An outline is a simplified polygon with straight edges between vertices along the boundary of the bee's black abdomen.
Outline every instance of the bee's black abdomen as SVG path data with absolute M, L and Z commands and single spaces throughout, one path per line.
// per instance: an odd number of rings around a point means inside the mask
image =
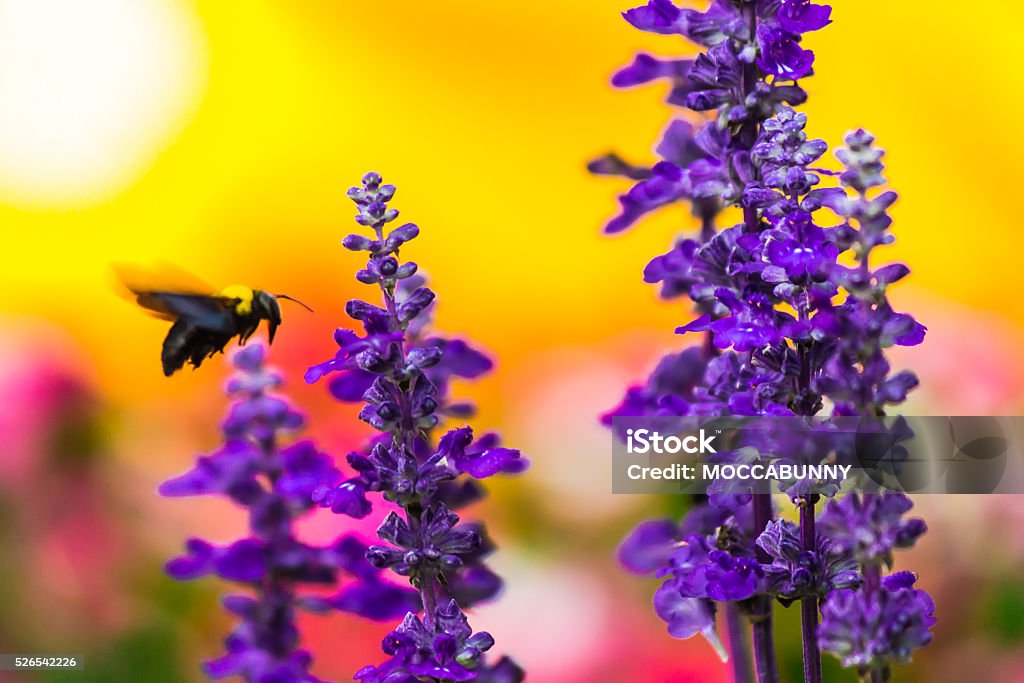
M 195 326 L 183 319 L 179 319 L 171 327 L 163 344 L 161 357 L 164 376 L 170 376 L 182 368 L 186 362 L 197 368 L 207 358 L 223 350 L 232 335 L 213 332 Z
M 164 375 L 168 377 L 182 368 L 191 355 L 190 342 L 197 329 L 179 318 L 171 327 L 163 343 L 161 357 Z

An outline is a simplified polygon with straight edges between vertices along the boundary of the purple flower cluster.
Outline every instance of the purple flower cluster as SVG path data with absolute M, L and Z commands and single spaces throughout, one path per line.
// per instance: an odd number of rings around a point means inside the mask
M 886 288 L 910 273 L 904 264 L 875 265 L 868 260 L 875 248 L 893 242 L 887 210 L 897 195 L 883 189 L 883 153 L 865 131 L 851 132 L 836 155 L 846 169 L 839 175 L 817 166 L 829 145 L 806 134 L 807 116 L 793 109 L 808 97 L 798 81 L 811 74 L 815 54 L 802 46 L 803 35 L 829 25 L 831 8 L 804 0 L 715 0 L 706 11 L 678 8 L 669 0 L 654 0 L 624 13 L 627 22 L 644 31 L 684 36 L 704 49 L 693 59 L 661 59 L 642 54 L 613 77 L 613 85 L 627 87 L 660 79 L 670 81 L 669 103 L 703 114 L 700 127 L 682 119 L 671 122 L 656 150 L 659 160 L 651 167 L 635 165 L 612 153 L 590 163 L 593 173 L 625 176 L 636 182 L 619 200 L 622 210 L 605 227 L 608 234 L 625 230 L 650 211 L 681 202 L 688 202 L 701 227 L 647 264 L 644 281 L 660 285 L 663 298 L 690 297 L 698 317 L 675 330 L 681 335 L 703 334 L 701 344 L 666 356 L 643 385 L 631 387 L 622 403 L 603 417 L 607 425 L 616 416 L 815 416 L 827 409 L 835 416 L 881 416 L 919 383 L 912 371 L 893 372 L 885 354 L 889 346 L 921 344 L 926 328 L 889 305 Z M 719 603 L 752 618 L 757 675 L 761 681 L 777 681 L 772 645 L 770 600 L 802 603 L 805 678 L 813 683 L 821 681 L 817 639 L 819 600 L 826 599 L 822 643 L 851 666 L 871 668 L 906 661 L 902 653 L 927 642 L 919 630 L 931 625 L 931 613 L 865 642 L 863 629 L 874 621 L 852 613 L 879 603 L 886 589 L 874 560 L 865 564 L 865 549 L 909 547 L 924 529 L 922 522 L 899 520 L 901 503 L 884 493 L 877 503 L 851 495 L 832 505 L 817 525 L 816 503 L 840 490 L 836 482 L 795 482 L 782 486 L 799 510 L 800 525 L 775 520 L 769 492 L 713 487 L 679 524 L 667 520 L 642 524 L 624 543 L 619 557 L 629 569 L 665 578 L 654 605 L 677 638 L 702 633 L 719 647 L 713 620 Z M 819 464 L 843 450 L 825 434 L 775 449 L 798 463 Z M 891 645 L 867 663 L 848 654 L 867 642 L 877 648 L 881 638 Z M 724 229 L 717 224 L 729 206 L 741 210 L 742 222 Z M 754 448 L 716 455 L 721 460 L 757 457 Z M 844 535 L 837 520 L 847 507 L 850 518 Z M 906 605 L 909 594 L 885 603 Z M 841 631 L 843 618 L 853 630 Z
M 862 495 L 852 493 L 840 500 L 829 503 L 818 521 L 818 528 L 830 537 L 832 544 L 849 554 L 863 567 L 883 565 L 891 566 L 893 562 L 892 550 L 912 548 L 918 538 L 926 532 L 926 525 L 922 519 L 904 519 L 904 515 L 913 507 L 909 498 L 902 494 L 892 492 L 875 495 Z
M 906 570 L 883 576 L 882 568 L 892 566 L 894 550 L 912 547 L 927 527 L 921 518 L 903 519 L 913 505 L 907 497 L 898 493 L 886 492 L 879 494 L 850 494 L 840 500 L 830 502 L 818 521 L 833 543 L 855 557 L 865 580 L 859 591 L 841 590 L 831 594 L 822 605 L 822 621 L 817 634 L 821 647 L 839 657 L 844 666 L 855 668 L 870 681 L 885 681 L 891 664 L 908 664 L 913 650 L 929 644 L 932 638 L 930 628 L 935 622 L 933 601 L 925 591 L 913 588 L 917 576 Z
M 844 666 L 856 669 L 872 681 L 885 681 L 891 664 L 908 664 L 914 650 L 928 645 L 932 639 L 931 628 L 934 624 L 934 602 L 925 591 L 913 588 L 917 576 L 910 572 L 902 571 L 885 576 L 877 587 L 856 591 L 838 591 L 824 603 L 822 623 L 817 634 L 822 647 L 836 655 Z
M 694 59 L 661 60 L 643 53 L 613 77 L 614 86 L 631 87 L 664 77 L 673 84 L 667 102 L 698 112 L 718 111 L 713 125 L 705 125 L 697 132 L 689 122 L 680 119 L 669 126 L 657 150 L 661 160 L 650 169 L 632 165 L 612 153 L 591 163 L 592 172 L 627 176 L 641 181 L 619 200 L 623 211 L 605 228 L 610 234 L 626 229 L 647 212 L 677 201 L 690 201 L 697 216 L 710 221 L 724 205 L 737 204 L 751 175 L 750 149 L 759 124 L 777 112 L 783 102 L 795 106 L 806 101 L 806 92 L 794 81 L 810 73 L 814 53 L 800 47 L 802 35 L 828 25 L 830 8 L 798 0 L 746 2 L 735 0 L 715 0 L 706 12 L 676 7 L 670 0 L 650 0 L 647 5 L 623 13 L 627 21 L 638 29 L 655 33 L 680 35 L 707 49 Z
M 354 677 L 362 683 L 413 683 L 417 681 L 480 681 L 484 683 L 518 683 L 525 674 L 511 659 L 487 660 L 495 640 L 486 632 L 473 633 L 462 610 L 495 597 L 503 583 L 483 562 L 494 549 L 481 523 L 463 523 L 454 511 L 480 498 L 484 492 L 477 480 L 503 473 L 516 474 L 529 465 L 517 450 L 502 447 L 496 434 L 475 435 L 468 425 L 452 429 L 437 437 L 440 420 L 472 417 L 473 405 L 452 400 L 447 389 L 454 378 L 472 379 L 492 369 L 491 359 L 461 340 L 434 336 L 428 333 L 429 313 L 435 294 L 424 285 L 415 262 L 399 260 L 399 249 L 419 234 L 419 227 L 410 223 L 388 229 L 399 213 L 388 206 L 396 187 L 382 183 L 379 174 L 369 172 L 348 194 L 358 207 L 357 222 L 373 231 L 371 236 L 351 234 L 342 241 L 347 249 L 368 253 L 367 265 L 355 275 L 361 283 L 379 286 L 383 307 L 360 300 L 348 301 L 345 313 L 362 324 L 362 333 L 340 328 L 334 336 L 339 348 L 332 359 L 310 368 L 305 377 L 309 383 L 331 374 L 330 391 L 338 400 L 364 403 L 359 417 L 380 432 L 364 452 L 351 453 L 347 460 L 358 476 L 346 481 L 327 481 L 313 492 L 314 501 L 337 512 L 357 516 L 364 514 L 367 492 L 377 493 L 396 506 L 377 530 L 382 543 L 366 549 L 365 557 L 374 570 L 387 569 L 408 579 L 416 590 L 420 603 L 384 641 L 385 663 L 363 668 Z
M 166 571 L 177 580 L 189 580 L 211 574 L 249 589 L 247 594 L 229 595 L 223 600 L 224 608 L 242 620 L 226 641 L 227 654 L 203 665 L 210 679 L 238 676 L 252 682 L 318 682 L 310 672 L 311 654 L 299 647 L 299 634 L 295 622 L 297 609 L 317 613 L 340 610 L 379 620 L 393 619 L 418 604 L 417 593 L 384 580 L 380 571 L 364 563 L 365 545 L 349 534 L 326 546 L 313 546 L 298 539 L 293 528 L 296 520 L 313 509 L 312 492 L 323 481 L 340 481 L 342 477 L 331 458 L 309 441 L 286 442 L 283 436 L 302 427 L 305 418 L 277 391 L 282 377 L 265 367 L 266 346 L 257 341 L 234 353 L 231 360 L 238 373 L 227 384 L 227 392 L 235 399 L 222 426 L 225 442 L 216 452 L 199 458 L 191 470 L 160 485 L 160 493 L 168 497 L 222 495 L 248 511 L 251 535 L 222 547 L 194 537 L 186 543 L 186 554 L 168 562 Z M 353 579 L 331 595 L 330 590 L 344 573 Z M 355 517 L 367 515 L 370 507 L 365 503 L 352 508 Z
M 770 556 L 772 563 L 762 567 L 767 579 L 766 589 L 784 605 L 809 597 L 823 597 L 838 589 L 854 588 L 860 585 L 861 578 L 857 570 L 857 564 L 843 547 L 833 543 L 826 535 L 816 535 L 814 550 L 805 550 L 802 546 L 797 526 L 791 522 L 774 519 L 757 538 L 756 544 Z

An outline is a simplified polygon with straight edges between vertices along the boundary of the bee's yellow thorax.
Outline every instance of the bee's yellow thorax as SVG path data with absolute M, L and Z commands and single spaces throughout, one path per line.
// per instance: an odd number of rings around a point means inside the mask
M 235 311 L 238 315 L 243 316 L 247 315 L 251 312 L 254 293 L 252 288 L 242 285 L 228 285 L 217 294 L 223 298 L 238 299 L 239 303 L 235 306 Z

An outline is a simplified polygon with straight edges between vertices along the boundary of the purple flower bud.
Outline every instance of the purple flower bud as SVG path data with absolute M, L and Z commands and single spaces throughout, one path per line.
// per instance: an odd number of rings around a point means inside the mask
M 417 264 L 413 262 L 406 262 L 397 269 L 395 273 L 395 279 L 404 279 L 412 277 L 417 272 L 418 268 Z
M 419 233 L 419 228 L 415 224 L 409 223 L 391 231 L 385 241 L 385 249 L 390 252 L 396 250 L 406 243 L 415 238 Z
M 381 177 L 377 172 L 366 172 L 362 178 L 362 182 L 365 188 L 369 192 L 376 191 L 381 181 Z
M 250 372 L 261 370 L 266 356 L 266 348 L 262 343 L 256 342 L 240 349 L 233 354 L 231 358 L 232 364 L 239 370 Z
M 437 347 L 420 347 L 414 349 L 407 354 L 406 361 L 410 364 L 422 370 L 435 366 L 440 363 L 443 357 L 443 353 L 441 349 Z
M 401 322 L 409 321 L 418 316 L 420 312 L 432 303 L 435 297 L 434 293 L 429 289 L 425 287 L 419 287 L 410 294 L 398 307 L 398 317 Z
M 359 235 L 352 234 L 345 237 L 342 241 L 344 247 L 352 251 L 370 251 L 375 250 L 378 243 L 375 240 Z

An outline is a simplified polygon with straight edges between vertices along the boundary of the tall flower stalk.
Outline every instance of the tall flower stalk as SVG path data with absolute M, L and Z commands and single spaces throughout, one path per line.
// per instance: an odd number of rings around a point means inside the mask
M 814 417 L 829 407 L 835 416 L 881 416 L 918 384 L 913 372 L 892 373 L 884 349 L 921 343 L 925 329 L 910 316 L 893 311 L 886 296 L 887 287 L 910 273 L 905 265 L 869 266 L 870 251 L 892 241 L 887 210 L 897 195 L 881 191 L 881 153 L 863 130 L 850 134 L 838 156 L 846 166 L 837 186 L 822 187 L 822 178 L 834 175 L 814 165 L 829 147 L 805 134 L 807 116 L 792 109 L 807 100 L 799 81 L 812 73 L 814 54 L 802 47 L 802 36 L 829 25 L 831 8 L 801 0 L 715 0 L 706 12 L 678 8 L 669 0 L 652 0 L 623 14 L 634 27 L 655 33 L 682 35 L 705 49 L 693 59 L 662 60 L 642 54 L 612 78 L 622 88 L 666 77 L 672 83 L 668 102 L 705 115 L 671 122 L 657 148 L 660 160 L 650 168 L 634 165 L 611 153 L 589 165 L 594 173 L 626 176 L 638 182 L 620 199 L 621 211 L 605 228 L 609 234 L 626 229 L 648 212 L 679 202 L 688 203 L 699 223 L 697 230 L 648 264 L 643 279 L 660 285 L 663 298 L 690 297 L 699 317 L 678 328 L 676 333 L 704 335 L 701 344 L 663 358 L 645 385 L 630 388 L 622 404 L 605 416 L 721 415 Z M 835 482 L 797 481 L 780 484 L 798 510 L 799 525 L 776 519 L 768 490 L 729 491 L 712 487 L 706 500 L 698 500 L 681 524 L 668 520 L 644 523 L 625 541 L 620 554 L 627 569 L 667 577 L 655 597 L 655 608 L 677 638 L 702 633 L 719 649 L 714 613 L 722 602 L 751 618 L 757 679 L 762 682 L 777 681 L 770 601 L 801 602 L 805 681 L 820 683 L 819 605 L 825 598 L 828 649 L 840 652 L 839 613 L 848 615 L 881 592 L 873 564 L 858 563 L 847 544 L 835 541 L 816 524 L 818 501 L 839 491 Z M 790 460 L 817 465 L 843 453 L 817 435 L 775 450 Z M 844 664 L 874 671 L 909 654 L 864 662 L 840 655 Z M 723 229 L 717 224 L 728 207 L 740 209 L 742 221 Z M 839 218 L 839 225 L 828 225 L 824 210 Z M 925 641 L 918 628 L 911 648 Z M 845 603 L 833 595 L 861 596 Z
M 447 394 L 452 378 L 475 378 L 491 369 L 491 360 L 461 340 L 430 335 L 426 326 L 435 294 L 424 285 L 415 262 L 399 260 L 399 250 L 418 235 L 420 229 L 412 223 L 388 229 L 399 213 L 388 206 L 396 187 L 382 183 L 380 175 L 370 172 L 348 194 L 358 207 L 356 222 L 372 231 L 370 235 L 351 234 L 342 241 L 346 249 L 368 253 L 367 265 L 355 275 L 358 281 L 378 288 L 381 306 L 355 299 L 346 305 L 346 314 L 363 325 L 363 334 L 340 328 L 335 334 L 338 350 L 335 357 L 308 370 L 307 382 L 333 373 L 330 390 L 338 400 L 364 403 L 358 416 L 379 432 L 364 452 L 351 453 L 347 459 L 359 476 L 347 481 L 321 485 L 313 495 L 319 504 L 342 513 L 361 508 L 367 492 L 376 493 L 395 507 L 377 530 L 381 543 L 366 550 L 368 564 L 406 577 L 417 592 L 419 604 L 382 643 L 387 661 L 361 669 L 354 677 L 362 683 L 409 683 L 413 681 L 515 683 L 523 679 L 523 671 L 507 656 L 493 663 L 485 657 L 495 641 L 486 631 L 473 632 L 463 610 L 497 595 L 502 582 L 482 561 L 495 549 L 481 523 L 462 523 L 455 510 L 484 495 L 477 480 L 501 473 L 519 473 L 528 465 L 517 450 L 501 447 L 496 433 L 475 438 L 470 426 L 456 427 L 438 436 L 441 417 L 460 420 L 473 416 L 473 405 L 452 400 Z
M 927 592 L 913 588 L 917 576 L 905 571 L 883 576 L 883 570 L 893 566 L 892 550 L 911 547 L 927 529 L 922 519 L 902 519 L 913 503 L 899 492 L 852 494 L 829 504 L 819 521 L 832 542 L 854 556 L 864 578 L 860 591 L 842 591 L 832 595 L 824 605 L 820 637 L 823 648 L 838 656 L 845 666 L 856 668 L 865 682 L 878 683 L 889 680 L 892 665 L 909 663 L 912 650 L 930 643 L 934 604 Z M 909 272 L 903 264 L 891 264 L 872 271 L 868 259 L 875 248 L 893 241 L 888 229 L 892 221 L 886 210 L 897 198 L 891 191 L 869 196 L 870 190 L 884 186 L 882 151 L 874 146 L 874 137 L 860 129 L 846 136 L 846 147 L 836 153 L 846 170 L 840 175 L 841 185 L 853 194 L 835 194 L 825 203 L 846 222 L 837 228 L 841 244 L 850 246 L 856 265 L 840 272 L 851 294 L 844 324 L 840 327 L 841 341 L 829 383 L 838 408 L 848 414 L 883 415 L 887 404 L 900 402 L 918 380 L 907 371 L 890 376 L 884 349 L 900 334 L 906 334 L 910 326 L 891 311 L 886 295 L 886 287 Z
M 247 593 L 225 596 L 223 606 L 241 621 L 225 642 L 228 653 L 204 664 L 204 671 L 212 680 L 236 675 L 249 682 L 288 681 L 315 683 L 320 680 L 308 672 L 313 656 L 300 647 L 296 618 L 297 609 L 320 613 L 335 609 L 381 620 L 393 619 L 416 603 L 416 593 L 383 580 L 379 571 L 364 564 L 365 546 L 352 535 L 344 535 L 328 546 L 314 546 L 300 540 L 295 533 L 295 521 L 315 509 L 311 494 L 319 482 L 341 478 L 331 459 L 310 441 L 288 441 L 288 435 L 303 427 L 304 418 L 277 390 L 282 382 L 280 375 L 265 366 L 266 346 L 257 341 L 232 354 L 231 362 L 237 372 L 227 384 L 227 392 L 234 400 L 222 426 L 224 445 L 209 455 L 198 458 L 192 470 L 161 484 L 160 493 L 170 497 L 219 495 L 248 510 L 250 535 L 223 547 L 195 537 L 186 543 L 186 554 L 167 563 L 167 572 L 176 579 L 189 580 L 211 574 L 245 588 Z M 364 501 L 350 509 L 354 517 L 368 515 L 370 506 Z M 344 574 L 353 579 L 332 595 L 324 590 L 336 585 Z

